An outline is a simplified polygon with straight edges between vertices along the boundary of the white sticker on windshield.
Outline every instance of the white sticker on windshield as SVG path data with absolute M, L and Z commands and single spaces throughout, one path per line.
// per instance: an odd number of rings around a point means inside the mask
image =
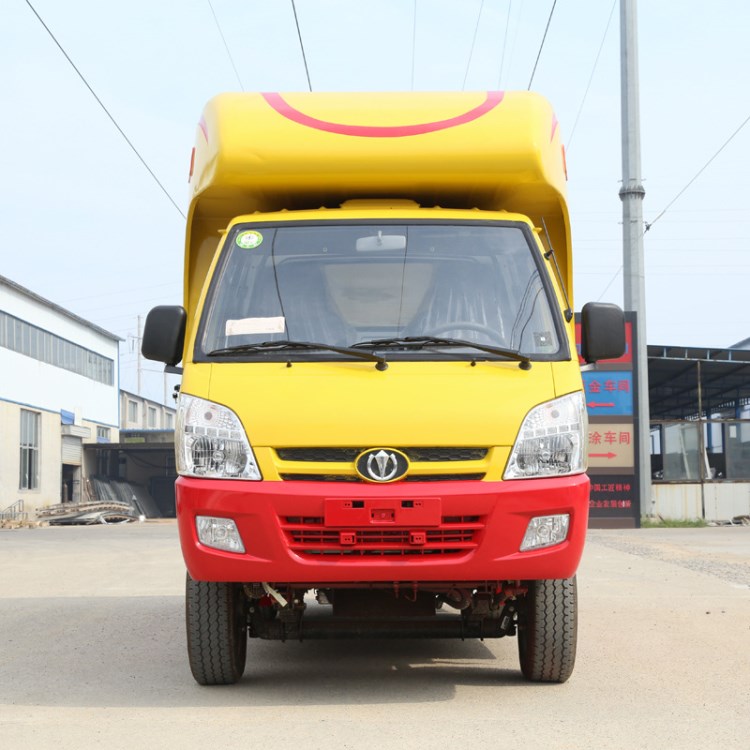
M 285 319 L 282 315 L 278 317 L 265 317 L 249 318 L 234 320 L 227 320 L 225 330 L 225 336 L 234 336 L 254 334 L 266 334 L 283 333 L 285 330 Z

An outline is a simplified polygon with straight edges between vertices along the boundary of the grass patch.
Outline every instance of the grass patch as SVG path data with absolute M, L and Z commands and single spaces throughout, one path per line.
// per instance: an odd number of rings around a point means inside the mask
M 665 519 L 660 516 L 641 516 L 641 528 L 690 528 L 707 527 L 707 522 L 703 519 L 689 519 L 685 520 Z

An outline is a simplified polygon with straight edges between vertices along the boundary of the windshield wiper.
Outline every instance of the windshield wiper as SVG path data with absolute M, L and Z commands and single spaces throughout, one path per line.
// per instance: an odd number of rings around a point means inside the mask
M 413 348 L 421 348 L 427 346 L 465 346 L 501 356 L 519 362 L 521 369 L 527 370 L 531 368 L 531 362 L 529 358 L 512 349 L 481 344 L 466 340 L 433 336 L 408 336 L 404 337 L 398 337 L 378 339 L 356 343 L 352 347 L 367 349 L 398 346 Z
M 215 349 L 207 352 L 206 356 L 213 356 L 261 351 L 286 350 L 324 350 L 352 356 L 358 358 L 376 362 L 376 369 L 382 371 L 388 369 L 388 364 L 385 358 L 363 350 L 350 347 L 343 347 L 322 343 L 305 341 L 283 340 L 274 340 L 257 343 L 247 344 L 241 344 Z

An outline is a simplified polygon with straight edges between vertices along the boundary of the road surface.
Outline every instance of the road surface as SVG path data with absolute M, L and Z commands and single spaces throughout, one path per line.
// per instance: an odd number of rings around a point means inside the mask
M 521 680 L 514 638 L 491 641 L 323 641 L 302 643 L 250 642 L 246 675 L 237 686 L 205 688 L 194 683 L 188 667 L 183 622 L 184 571 L 174 522 L 149 522 L 136 525 L 0 530 L 0 747 L 6 750 L 109 748 L 351 748 L 370 750 L 473 746 L 583 749 L 638 748 L 750 749 L 750 527 L 591 531 L 579 575 L 580 613 L 578 657 L 574 675 L 565 685 L 532 685 Z

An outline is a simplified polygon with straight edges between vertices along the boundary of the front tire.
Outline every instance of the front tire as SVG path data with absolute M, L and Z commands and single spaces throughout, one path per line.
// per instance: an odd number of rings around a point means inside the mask
M 564 683 L 572 674 L 575 662 L 577 638 L 577 590 L 576 577 L 568 579 L 531 581 L 520 613 L 518 638 L 519 660 L 524 677 L 531 681 Z
M 194 679 L 202 685 L 234 684 L 242 677 L 245 667 L 248 635 L 247 630 L 247 602 L 241 585 L 233 583 L 195 581 L 188 574 L 186 581 L 186 622 L 189 663 Z

